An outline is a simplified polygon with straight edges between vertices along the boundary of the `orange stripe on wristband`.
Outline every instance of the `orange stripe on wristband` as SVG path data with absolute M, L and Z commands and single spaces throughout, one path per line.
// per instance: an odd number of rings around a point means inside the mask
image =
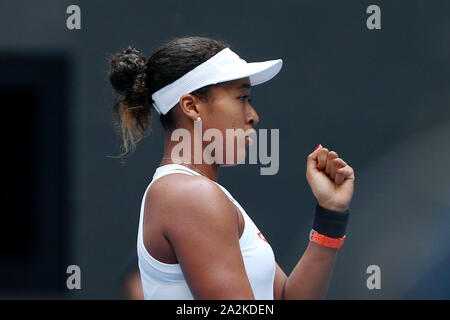
M 314 230 L 311 230 L 310 237 L 310 241 L 314 242 L 322 246 L 339 249 L 343 246 L 344 240 L 346 236 L 344 235 L 343 237 L 339 238 L 331 238 L 319 233 Z

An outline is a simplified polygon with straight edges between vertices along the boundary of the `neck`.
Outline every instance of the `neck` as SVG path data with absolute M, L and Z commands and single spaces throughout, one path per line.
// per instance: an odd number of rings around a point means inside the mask
M 181 142 L 177 141 L 171 141 L 169 133 L 166 138 L 165 146 L 165 150 L 159 166 L 175 163 L 187 166 L 187 167 L 212 180 L 217 182 L 218 172 L 220 165 L 214 163 L 210 164 L 204 163 L 203 158 L 201 164 L 194 163 L 194 156 L 192 152 L 187 158 L 191 160 L 187 161 L 181 156 L 176 158 L 172 156 L 172 151 L 175 146 Z M 203 155 L 203 149 L 202 152 Z

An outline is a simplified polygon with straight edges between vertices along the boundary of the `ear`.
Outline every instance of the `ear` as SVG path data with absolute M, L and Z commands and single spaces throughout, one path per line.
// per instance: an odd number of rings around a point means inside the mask
M 179 103 L 181 111 L 194 121 L 195 120 L 200 116 L 200 114 L 198 106 L 199 102 L 200 102 L 198 98 L 190 94 L 185 94 L 180 97 Z

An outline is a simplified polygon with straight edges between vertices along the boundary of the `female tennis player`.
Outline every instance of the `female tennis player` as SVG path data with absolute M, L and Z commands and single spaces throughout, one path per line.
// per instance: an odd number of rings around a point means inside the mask
M 167 133 L 164 154 L 143 196 L 138 230 L 137 249 L 144 295 L 148 299 L 320 299 L 325 297 L 338 249 L 343 245 L 355 179 L 353 169 L 333 151 L 319 145 L 306 159 L 306 178 L 317 201 L 315 214 L 308 247 L 288 277 L 276 262 L 270 245 L 245 211 L 227 190 L 217 182 L 218 171 L 230 149 L 225 146 L 223 154 L 212 154 L 213 164 L 208 161 L 195 162 L 193 154 L 173 152 L 178 142 L 172 140 L 172 134 L 181 128 L 193 138 L 195 128 L 200 125 L 203 130 L 215 128 L 226 137 L 225 129 L 241 129 L 248 133 L 260 120 L 249 99 L 251 86 L 268 81 L 281 70 L 282 59 L 247 63 L 224 42 L 204 37 L 183 37 L 167 42 L 147 59 L 139 50 L 131 46 L 111 58 L 109 76 L 111 84 L 118 94 L 114 110 L 117 127 L 122 135 L 126 154 L 144 137 L 149 125 L 152 107 L 157 112 Z M 246 145 L 240 147 L 233 139 L 234 163 L 238 164 L 246 154 Z M 208 142 L 203 141 L 200 146 L 203 152 Z

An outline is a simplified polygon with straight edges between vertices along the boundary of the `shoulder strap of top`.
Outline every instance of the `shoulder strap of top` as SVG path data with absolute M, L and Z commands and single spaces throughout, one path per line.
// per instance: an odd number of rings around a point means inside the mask
M 197 172 L 185 166 L 177 164 L 168 164 L 157 168 L 153 177 L 153 181 L 161 177 L 171 173 L 185 173 L 193 175 L 202 175 Z
M 157 168 L 151 182 L 148 186 L 144 194 L 144 199 L 149 188 L 153 182 L 162 177 L 168 174 L 175 173 L 181 173 L 202 176 L 201 174 L 185 166 L 178 164 L 167 164 Z M 247 234 L 246 230 L 248 230 L 247 225 L 253 223 L 250 218 L 245 211 L 238 202 L 234 198 L 227 189 L 218 183 L 213 181 L 225 194 L 230 200 L 238 209 L 241 212 L 245 222 L 244 232 L 239 241 L 242 246 Z M 143 216 L 145 199 L 142 202 L 139 229 L 139 236 L 141 236 L 142 228 L 142 222 Z
M 185 173 L 199 176 L 203 176 L 202 175 L 194 170 L 187 167 L 183 165 L 177 164 L 168 164 L 157 168 L 152 181 L 153 182 L 159 178 L 168 174 L 173 173 Z M 232 202 L 236 204 L 237 202 L 234 198 L 228 191 L 228 190 L 218 183 L 214 181 L 213 181 L 226 195 Z

